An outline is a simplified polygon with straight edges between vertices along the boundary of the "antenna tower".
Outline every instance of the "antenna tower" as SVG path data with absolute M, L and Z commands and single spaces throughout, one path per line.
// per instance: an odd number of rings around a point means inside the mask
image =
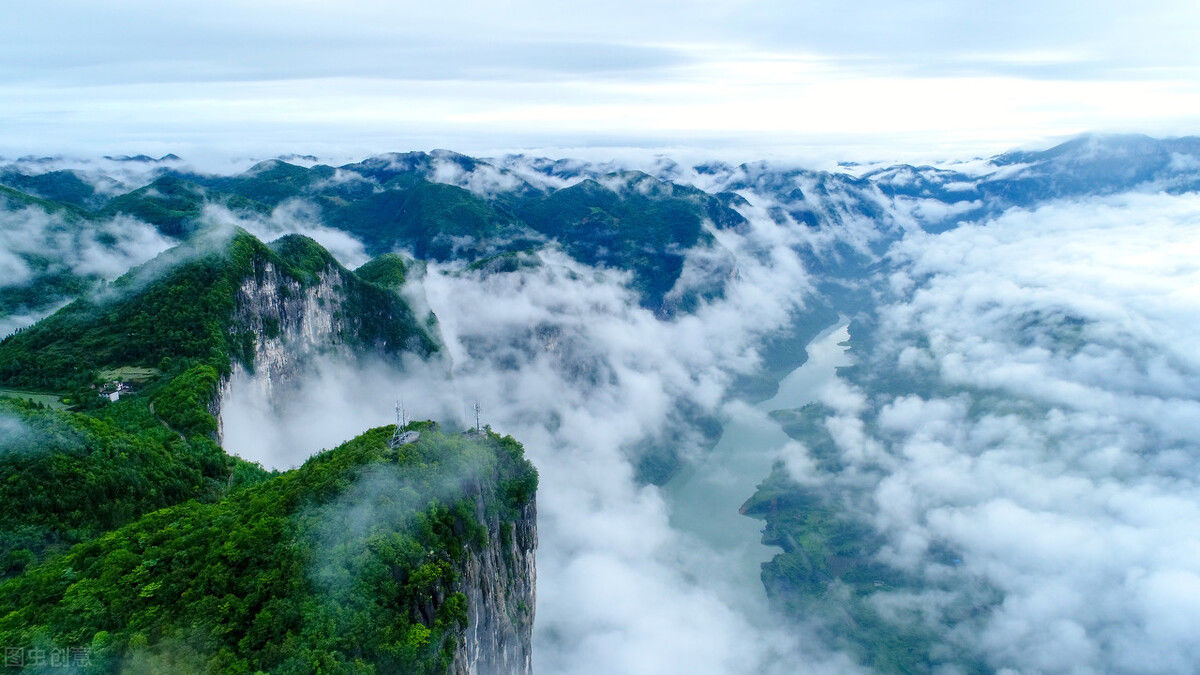
M 396 416 L 396 426 L 392 437 L 388 444 L 392 447 L 396 447 L 400 443 L 400 438 L 404 433 L 404 426 L 406 426 L 406 416 L 403 404 L 398 401 L 395 408 Z

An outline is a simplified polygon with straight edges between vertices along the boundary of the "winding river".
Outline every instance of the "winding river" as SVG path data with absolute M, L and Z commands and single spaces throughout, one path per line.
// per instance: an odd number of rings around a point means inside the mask
M 715 575 L 726 582 L 717 585 L 725 601 L 752 616 L 764 616 L 766 599 L 760 576 L 760 565 L 775 555 L 775 549 L 761 544 L 762 522 L 739 514 L 738 509 L 754 492 L 789 443 L 794 443 L 767 414 L 772 410 L 797 408 L 813 401 L 817 390 L 836 376 L 836 368 L 851 365 L 845 344 L 849 337 L 848 322 L 840 321 L 813 339 L 806 347 L 808 359 L 780 381 L 777 393 L 771 398 L 756 404 L 734 401 L 725 407 L 727 419 L 722 436 L 711 452 L 691 463 L 665 486 L 663 493 L 671 508 L 671 522 L 675 529 L 699 541 L 706 552 L 705 559 L 691 564 L 697 573 Z

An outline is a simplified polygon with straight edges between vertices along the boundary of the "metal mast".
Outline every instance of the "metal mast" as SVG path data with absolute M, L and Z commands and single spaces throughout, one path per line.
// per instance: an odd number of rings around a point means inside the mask
M 407 418 L 404 406 L 401 402 L 397 402 L 396 409 L 396 417 L 397 421 L 393 435 L 389 442 L 390 448 L 395 448 L 416 442 L 420 437 L 420 433 L 416 431 L 405 431 L 404 429 L 407 425 Z
M 396 424 L 394 432 L 389 444 L 392 448 L 400 444 L 400 436 L 404 433 L 403 428 L 406 424 L 404 406 L 398 401 L 395 408 L 396 416 Z

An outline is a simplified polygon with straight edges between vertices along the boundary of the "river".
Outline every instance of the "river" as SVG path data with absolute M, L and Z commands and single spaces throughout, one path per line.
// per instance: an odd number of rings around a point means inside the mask
M 720 440 L 708 454 L 693 461 L 664 487 L 664 496 L 670 505 L 672 526 L 679 531 L 703 544 L 707 560 L 693 564 L 699 574 L 720 575 L 724 582 L 716 585 L 724 600 L 753 616 L 764 616 L 766 599 L 760 576 L 760 565 L 775 555 L 776 549 L 761 544 L 762 522 L 739 514 L 738 510 L 769 472 L 785 446 L 793 442 L 767 414 L 772 410 L 797 408 L 813 401 L 819 388 L 836 376 L 836 368 L 851 365 L 845 342 L 849 339 L 848 322 L 843 320 L 822 332 L 805 347 L 809 357 L 804 363 L 781 379 L 777 393 L 769 399 L 756 404 L 734 401 L 725 407 L 727 418 Z

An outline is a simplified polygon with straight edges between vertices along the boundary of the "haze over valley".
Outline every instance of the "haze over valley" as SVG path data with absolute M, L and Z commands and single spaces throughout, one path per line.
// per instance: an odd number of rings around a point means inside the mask
M 140 329 L 136 312 L 165 292 L 186 327 L 192 301 L 230 315 L 216 331 L 231 359 L 215 369 L 212 435 L 226 451 L 269 472 L 295 470 L 321 450 L 393 421 L 398 400 L 408 419 L 432 419 L 448 429 L 473 429 L 476 402 L 489 429 L 520 439 L 539 475 L 536 611 L 529 616 L 531 665 L 545 672 L 764 672 L 955 669 L 1189 671 L 1195 647 L 1189 630 L 1196 475 L 1192 461 L 1199 415 L 1191 339 L 1200 140 L 1090 135 L 1042 151 L 1007 153 L 981 163 L 885 167 L 851 175 L 770 163 L 682 165 L 665 157 L 631 167 L 515 156 L 477 159 L 446 151 L 381 155 L 341 166 L 270 159 L 232 176 L 195 172 L 181 159 L 131 159 L 114 175 L 108 162 L 23 159 L 8 165 L 4 201 L 6 326 L 0 369 L 12 396 L 3 419 L 14 444 L 42 414 L 18 402 L 41 392 L 106 419 L 148 397 L 165 427 L 186 437 L 185 423 L 165 416 L 159 379 L 195 377 L 204 353 L 156 317 Z M 261 247 L 263 259 L 225 298 L 200 301 L 168 289 L 199 263 L 235 264 Z M 60 545 L 9 543 L 15 585 L 56 560 Z M 143 366 L 120 401 L 103 406 L 87 388 Z M 27 470 L 36 445 L 10 451 L 8 472 Z M 103 652 L 118 662 L 141 649 L 131 641 Z
M 0 28 L 0 637 L 6 667 L 29 673 L 777 674 L 812 673 L 1190 674 L 1200 671 L 1200 16 L 1185 0 L 832 2 L 604 0 L 565 7 L 542 0 L 331 3 L 211 0 L 202 7 L 138 0 L 94 3 L 48 0 L 9 7 Z

